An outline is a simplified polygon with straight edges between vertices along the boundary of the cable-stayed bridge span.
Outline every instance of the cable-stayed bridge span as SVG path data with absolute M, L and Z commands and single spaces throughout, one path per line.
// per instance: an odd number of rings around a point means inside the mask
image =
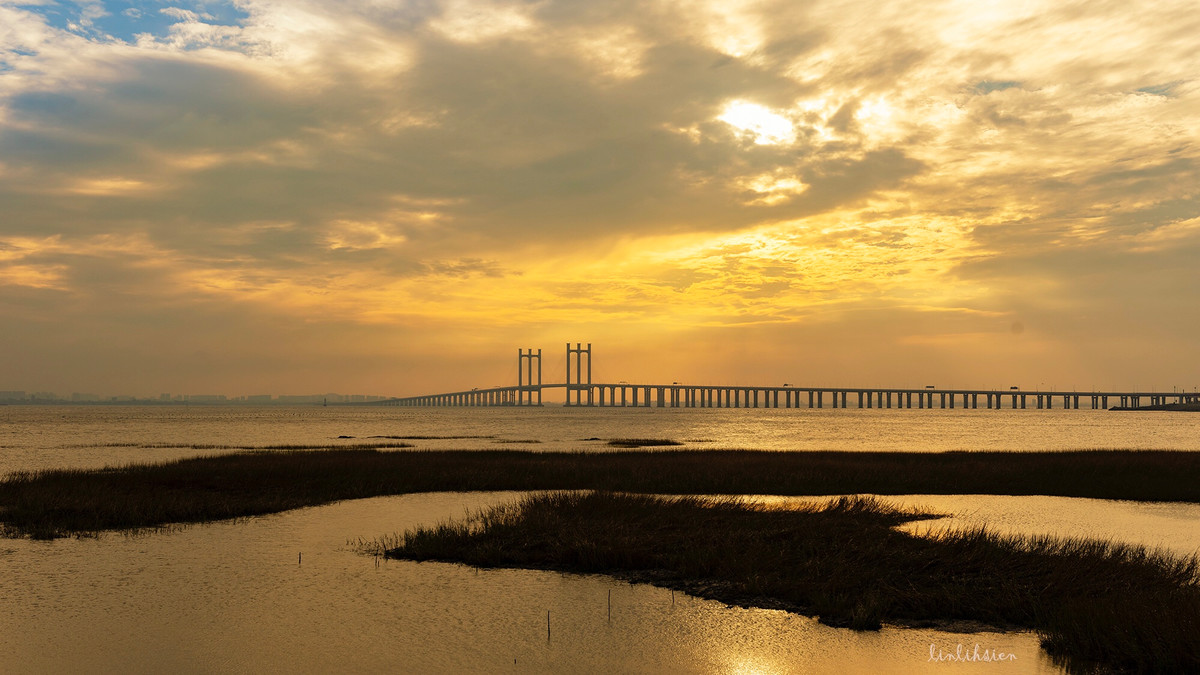
M 674 382 L 668 384 L 600 383 L 592 381 L 592 346 L 566 344 L 566 383 L 546 383 L 542 381 L 542 350 L 519 350 L 517 385 L 388 399 L 377 404 L 391 406 L 448 406 L 455 407 L 542 406 L 545 390 L 565 389 L 565 405 L 591 407 L 726 408 L 773 408 L 806 409 L 840 408 L 879 409 L 1092 409 L 1137 408 L 1145 406 L 1200 405 L 1200 392 L 1108 391 L 1032 391 L 1016 387 L 1005 389 L 944 389 L 933 386 L 906 388 L 798 386 L 790 384 L 762 386 L 699 385 Z

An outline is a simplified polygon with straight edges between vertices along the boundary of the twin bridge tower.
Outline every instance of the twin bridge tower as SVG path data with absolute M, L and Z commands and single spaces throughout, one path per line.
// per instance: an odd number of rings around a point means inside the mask
M 565 383 L 543 383 L 542 349 L 518 349 L 518 385 L 390 399 L 379 403 L 392 406 L 542 406 L 544 389 L 564 389 L 566 406 L 618 407 L 723 408 L 846 408 L 953 409 L 957 406 L 966 409 L 1082 409 L 1107 409 L 1111 403 L 1123 408 L 1135 408 L 1143 405 L 1200 404 L 1200 392 L 1108 391 L 1076 392 L 1025 390 L 1015 386 L 1005 389 L 940 389 L 931 385 L 921 388 L 872 388 L 808 387 L 785 384 L 777 386 L 725 386 L 670 384 L 592 383 L 592 345 L 566 343 Z
M 585 349 L 580 342 L 573 348 L 566 342 L 566 356 L 565 385 L 545 385 L 542 381 L 542 350 L 538 349 L 535 355 L 532 348 L 525 350 L 519 350 L 517 395 L 515 405 L 542 405 L 542 390 L 546 387 L 566 387 L 566 405 L 593 405 L 591 342 Z M 586 383 L 583 379 L 583 361 L 586 354 Z M 537 379 L 535 384 L 533 364 L 536 359 L 537 365 Z M 574 381 L 572 381 L 572 363 L 574 363 L 575 373 Z M 587 402 L 583 403 L 585 390 Z M 513 405 L 513 403 L 501 403 L 501 405 Z M 572 403 L 572 393 L 575 399 Z

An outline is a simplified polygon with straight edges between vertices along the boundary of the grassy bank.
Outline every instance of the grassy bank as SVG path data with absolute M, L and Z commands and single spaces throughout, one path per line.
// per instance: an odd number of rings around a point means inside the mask
M 297 452 L 248 452 L 94 471 L 52 471 L 12 476 L 0 481 L 0 518 L 9 536 L 49 537 L 114 529 L 143 528 L 257 515 L 341 500 L 411 492 L 585 489 L 667 494 L 776 494 L 780 495 L 881 494 L 967 494 L 1050 495 L 1114 499 L 1200 502 L 1200 452 L 1138 451 L 1094 451 L 1039 453 L 895 453 L 708 451 L 628 451 L 585 453 L 542 453 L 512 450 L 379 452 L 368 448 Z
M 550 493 L 488 511 L 471 520 L 409 531 L 385 551 L 388 556 L 408 559 L 457 561 L 483 567 L 508 566 L 610 574 L 637 581 L 646 581 L 734 604 L 779 607 L 819 617 L 825 623 L 862 629 L 879 628 L 882 622 L 929 626 L 964 621 L 1038 630 L 1044 647 L 1070 669 L 1083 672 L 1097 668 L 1127 672 L 1196 672 L 1200 667 L 1200 561 L 1152 554 L 1135 547 L 1071 540 L 1001 537 L 978 530 L 945 534 L 939 539 L 918 538 L 891 528 L 921 515 L 898 511 L 870 499 L 840 499 L 827 506 L 794 511 L 698 500 L 598 493 Z

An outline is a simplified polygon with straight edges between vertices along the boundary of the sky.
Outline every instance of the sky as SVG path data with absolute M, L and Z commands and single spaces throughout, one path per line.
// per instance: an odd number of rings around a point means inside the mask
M 545 382 L 562 381 L 568 343 L 592 343 L 595 381 L 768 385 L 1192 390 L 1200 378 L 1200 16 L 1191 0 L 864 1 L 568 0 L 236 0 L 219 2 L 0 0 L 0 389 L 138 395 L 332 392 L 407 395 L 516 384 L 517 349 L 543 348 Z

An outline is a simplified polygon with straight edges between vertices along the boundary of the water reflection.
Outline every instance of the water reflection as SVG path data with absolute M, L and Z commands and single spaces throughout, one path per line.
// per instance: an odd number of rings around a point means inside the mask
M 1003 534 L 1042 535 L 1109 540 L 1167 550 L 1172 553 L 1185 556 L 1200 553 L 1200 503 L 1141 502 L 1037 496 L 951 495 L 917 495 L 883 498 L 898 505 L 924 508 L 951 515 L 947 518 L 912 523 L 902 526 L 909 531 L 923 533 L 948 527 L 968 528 L 986 525 L 992 531 Z
M 0 582 L 8 611 L 0 614 L 0 642 L 7 672 L 349 672 L 613 672 L 680 673 L 779 672 L 910 673 L 963 666 L 928 663 L 930 643 L 951 651 L 957 643 L 1014 653 L 1016 662 L 988 665 L 988 673 L 1059 672 L 1042 656 L 1032 634 L 948 634 L 935 631 L 895 629 L 861 633 L 822 626 L 812 619 L 772 610 L 734 608 L 654 587 L 619 583 L 607 578 L 521 570 L 475 570 L 461 565 L 376 560 L 355 552 L 347 541 L 456 517 L 516 495 L 479 493 L 413 495 L 353 501 L 232 523 L 221 523 L 156 534 L 42 542 L 11 540 L 0 545 Z M 551 638 L 546 635 L 546 611 L 551 619 Z
M 610 450 L 601 438 L 666 438 L 683 442 L 682 449 L 711 449 L 892 451 L 1001 450 L 1018 451 L 1096 448 L 1194 449 L 1199 415 L 1183 413 L 1140 414 L 1082 410 L 921 410 L 657 409 L 337 408 L 0 406 L 0 474 L 50 468 L 96 468 L 113 464 L 154 462 L 236 450 L 212 446 L 258 446 L 278 444 L 341 446 L 369 442 L 373 436 L 423 437 L 404 440 L 422 449 L 486 449 L 531 451 Z

